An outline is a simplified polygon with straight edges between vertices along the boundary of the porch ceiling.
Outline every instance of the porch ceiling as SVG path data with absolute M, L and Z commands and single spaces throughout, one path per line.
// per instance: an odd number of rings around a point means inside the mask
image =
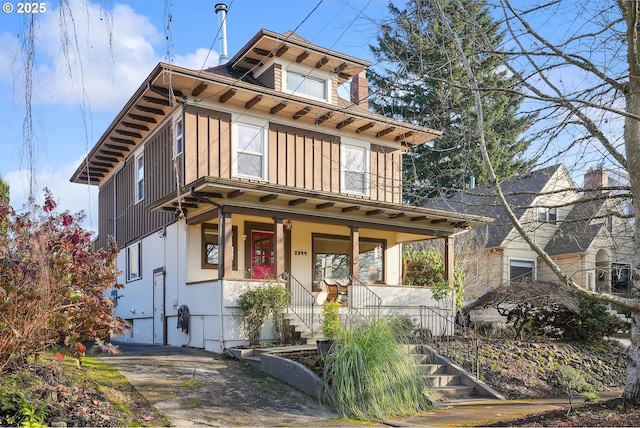
M 351 225 L 383 230 L 388 230 L 432 236 L 448 236 L 460 229 L 491 222 L 489 218 L 477 216 L 468 216 L 457 213 L 398 204 L 384 203 L 356 197 L 323 192 L 312 191 L 250 181 L 232 180 L 204 177 L 195 182 L 191 187 L 182 189 L 180 199 L 174 194 L 155 203 L 151 209 L 178 213 L 181 208 L 189 224 L 195 224 L 212 219 L 211 207 L 222 208 L 227 212 L 260 215 L 272 217 L 313 221 L 323 223 Z

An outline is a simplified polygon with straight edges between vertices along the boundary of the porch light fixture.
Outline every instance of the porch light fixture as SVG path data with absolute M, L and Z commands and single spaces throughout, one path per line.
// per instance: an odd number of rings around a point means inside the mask
M 292 230 L 292 224 L 291 220 L 287 220 L 284 222 L 284 226 L 285 230 L 290 231 Z

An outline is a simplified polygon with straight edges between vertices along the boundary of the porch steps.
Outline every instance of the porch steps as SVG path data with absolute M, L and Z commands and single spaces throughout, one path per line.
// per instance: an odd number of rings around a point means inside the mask
M 300 333 L 300 337 L 305 340 L 307 344 L 316 344 L 316 341 L 324 338 L 322 331 L 321 314 L 315 315 L 313 322 L 313 333 L 311 330 L 295 313 L 289 310 L 284 315 L 285 320 L 288 320 L 290 326 L 294 327 L 295 331 Z
M 439 355 L 429 348 L 419 345 L 408 345 L 410 351 L 414 356 L 422 374 L 422 377 L 428 381 L 432 387 L 439 402 L 440 401 L 467 399 L 484 397 L 485 398 L 504 399 L 504 397 L 483 382 L 474 378 L 461 367 L 446 358 Z

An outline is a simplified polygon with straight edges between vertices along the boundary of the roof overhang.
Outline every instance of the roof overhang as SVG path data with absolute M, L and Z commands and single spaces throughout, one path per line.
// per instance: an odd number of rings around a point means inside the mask
M 386 203 L 326 192 L 298 190 L 287 187 L 259 182 L 233 180 L 203 177 L 188 187 L 181 190 L 179 198 L 176 193 L 160 200 L 150 207 L 153 210 L 176 212 L 182 211 L 190 224 L 208 219 L 206 212 L 214 208 L 222 208 L 225 212 L 253 214 L 292 219 L 303 219 L 323 223 L 351 225 L 376 229 L 410 233 L 435 237 L 449 236 L 457 231 L 492 221 L 492 219 L 392 203 Z
M 162 121 L 179 105 L 198 105 L 213 108 L 212 103 L 227 104 L 268 115 L 276 120 L 284 118 L 292 119 L 305 126 L 323 132 L 343 132 L 348 130 L 367 137 L 370 141 L 399 150 L 416 146 L 437 138 L 442 132 L 394 120 L 368 111 L 350 103 L 334 105 L 297 96 L 243 81 L 239 77 L 189 69 L 160 63 L 146 79 L 104 133 L 71 177 L 72 182 L 91 184 L 98 184 L 112 172 L 146 137 Z
M 343 83 L 353 76 L 367 69 L 372 63 L 315 45 L 292 32 L 281 34 L 262 28 L 235 56 L 230 59 L 229 64 L 233 69 L 241 71 L 250 71 L 259 67 L 271 58 L 278 58 L 314 68 L 328 70 L 337 75 L 339 83 Z

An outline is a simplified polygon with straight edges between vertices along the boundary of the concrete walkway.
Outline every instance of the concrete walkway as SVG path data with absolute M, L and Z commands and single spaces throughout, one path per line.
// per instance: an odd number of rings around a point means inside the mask
M 180 427 L 197 426 L 411 426 L 445 427 L 476 426 L 564 407 L 568 404 L 568 399 L 521 400 L 515 401 L 483 400 L 471 400 L 452 403 L 443 403 L 438 409 L 406 418 L 395 418 L 379 423 L 365 423 L 340 419 L 330 407 L 324 407 L 316 401 L 294 389 L 275 380 L 247 364 L 213 353 L 199 349 L 156 346 L 121 343 L 122 355 L 101 355 L 101 359 L 114 365 L 147 400 L 169 419 L 172 425 Z M 607 396 L 619 396 L 622 391 L 617 391 Z

